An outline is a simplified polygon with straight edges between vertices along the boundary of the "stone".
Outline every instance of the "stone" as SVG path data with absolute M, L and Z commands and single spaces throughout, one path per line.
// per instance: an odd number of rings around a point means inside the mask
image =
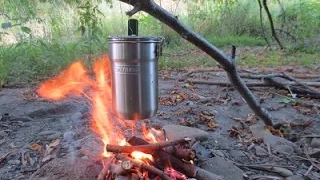
M 69 143 L 70 142 L 72 141 L 75 134 L 75 133 L 71 131 L 68 131 L 64 133 L 63 136 L 64 140 Z
M 185 126 L 179 125 L 166 125 L 162 127 L 166 138 L 169 140 L 174 140 L 179 138 L 188 137 L 192 137 L 199 141 L 204 141 L 208 139 L 209 133 L 206 132 L 206 131 L 199 129 Z
M 247 157 L 246 156 L 243 151 L 239 150 L 232 150 L 231 149 L 230 154 L 234 159 L 239 159 L 243 157 Z
M 313 149 L 309 152 L 309 155 L 314 158 L 319 158 L 320 156 L 320 149 L 319 148 L 315 148 Z
M 284 179 L 286 180 L 305 180 L 305 178 L 301 175 L 292 175 L 294 176 L 290 176 L 286 178 Z
M 63 133 L 58 132 L 58 133 L 50 135 L 45 139 L 48 140 L 54 140 L 60 138 L 61 138 L 62 134 Z
M 249 128 L 252 133 L 254 137 L 259 138 L 263 138 L 265 129 L 265 126 L 260 124 L 256 124 L 249 126 Z
M 206 158 L 211 158 L 213 156 L 211 152 L 204 147 L 199 143 L 197 143 L 193 145 L 192 148 L 193 149 L 195 150 L 197 155 L 199 156 L 199 155 Z
M 311 147 L 316 148 L 320 148 L 320 138 L 313 138 L 310 144 Z
M 216 156 L 225 157 L 225 154 L 220 150 L 211 150 L 212 154 Z
M 83 114 L 81 112 L 77 112 L 71 116 L 71 120 L 74 121 L 78 121 L 82 118 Z
M 8 133 L 6 131 L 2 130 L 1 132 L 0 130 L 0 138 L 2 138 L 8 136 Z
M 53 131 L 49 130 L 47 131 L 43 131 L 37 134 L 40 136 L 45 136 L 55 134 L 60 132 L 57 131 Z
M 286 145 L 278 145 L 274 147 L 274 151 L 281 154 L 285 154 L 289 155 L 294 153 L 294 149 L 290 146 Z
M 218 156 L 217 156 L 210 158 L 202 163 L 200 165 L 201 168 L 217 175 L 220 176 L 224 177 L 224 179 L 229 180 L 243 180 L 243 171 L 232 163 L 232 162 L 226 160 Z
M 268 156 L 269 154 L 265 149 L 259 146 L 255 146 L 256 154 L 258 156 L 262 156 L 260 157 L 264 156 Z
M 293 149 L 297 149 L 297 145 L 290 141 L 278 136 L 275 136 L 270 133 L 264 133 L 263 140 L 264 138 L 264 144 L 268 144 L 273 148 L 277 146 L 278 145 L 287 145 L 293 148 Z
M 309 150 L 309 155 L 314 158 L 319 158 L 320 156 L 320 148 L 311 148 L 313 149 Z
M 19 160 L 10 160 L 9 159 L 8 164 L 13 165 L 20 165 L 21 161 Z

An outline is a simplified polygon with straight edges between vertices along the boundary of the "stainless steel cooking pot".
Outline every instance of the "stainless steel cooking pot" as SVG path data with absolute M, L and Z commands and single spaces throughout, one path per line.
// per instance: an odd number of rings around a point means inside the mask
M 108 38 L 109 52 L 109 58 L 111 62 L 112 74 L 112 95 L 113 111 L 117 117 L 126 120 L 138 120 L 150 118 L 156 114 L 158 107 L 158 59 L 161 53 L 161 48 L 163 37 L 145 36 L 117 36 Z

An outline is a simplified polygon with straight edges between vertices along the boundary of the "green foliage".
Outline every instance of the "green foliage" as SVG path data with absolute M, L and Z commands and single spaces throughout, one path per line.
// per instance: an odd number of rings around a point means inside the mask
M 90 63 L 94 56 L 107 52 L 107 36 L 114 35 L 127 35 L 127 17 L 122 7 L 112 8 L 116 4 L 110 0 L 29 0 L 0 0 L 0 44 L 4 47 L 0 47 L 0 84 L 9 81 L 19 81 L 27 82 L 42 76 L 49 76 L 58 72 L 73 61 L 79 59 L 84 59 L 86 63 Z M 199 0 L 185 1 L 174 0 L 172 6 L 176 7 L 179 3 L 183 3 L 184 10 L 176 12 L 177 17 L 217 47 L 226 48 L 226 52 L 230 52 L 230 46 L 235 45 L 239 47 L 265 46 L 266 44 L 261 33 L 258 5 L 256 1 L 248 0 L 217 0 L 211 1 Z M 320 48 L 320 2 L 316 0 L 303 1 L 299 0 L 280 0 L 286 12 L 282 12 L 277 0 L 269 0 L 268 4 L 275 21 L 276 28 L 283 30 L 296 38 L 296 42 L 284 32 L 278 32 L 282 41 L 286 44 L 288 50 L 284 52 L 273 51 L 266 53 L 246 52 L 241 50 L 237 64 L 245 66 L 274 66 L 285 65 L 294 63 L 305 66 L 311 66 L 319 63 L 318 52 Z M 175 69 L 192 66 L 203 67 L 213 66 L 217 63 L 204 54 L 197 51 L 181 55 L 179 53 L 196 48 L 187 42 L 178 34 L 170 28 L 149 15 L 140 11 L 133 17 L 139 19 L 139 35 L 160 35 L 165 37 L 164 56 L 160 58 L 159 67 L 164 68 L 170 68 Z M 262 20 L 266 29 L 267 38 L 271 41 L 271 36 L 266 15 Z

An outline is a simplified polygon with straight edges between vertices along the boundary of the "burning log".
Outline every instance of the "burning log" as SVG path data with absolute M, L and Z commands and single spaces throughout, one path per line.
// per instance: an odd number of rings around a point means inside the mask
M 178 144 L 185 143 L 191 140 L 190 138 L 181 138 L 183 139 L 179 139 L 172 141 L 167 141 L 158 143 L 141 145 L 133 146 L 119 146 L 107 144 L 106 149 L 108 152 L 119 153 L 131 153 L 135 151 L 140 151 L 144 153 L 150 154 L 156 151 L 157 150 L 170 146 L 173 146 Z
M 122 154 L 116 154 L 115 157 L 119 160 L 125 161 L 129 161 L 133 163 L 133 166 L 143 169 L 160 177 L 161 179 L 166 180 L 171 180 L 171 178 L 167 176 L 164 172 L 150 165 L 148 165 L 144 163 L 137 161 Z
M 152 155 L 155 157 L 156 161 L 160 162 L 161 165 L 165 167 L 171 167 L 184 174 L 189 177 L 197 178 L 199 180 L 219 180 L 223 179 L 219 176 L 207 171 L 200 168 L 191 163 L 187 163 L 176 157 L 161 149 L 157 149 Z M 140 138 L 133 136 L 128 141 L 129 144 L 134 145 L 131 147 L 138 147 L 135 145 L 145 145 L 149 144 L 148 142 Z
M 104 166 L 103 170 L 99 173 L 97 180 L 102 180 L 109 179 L 105 177 L 108 176 L 109 176 L 110 173 L 109 173 L 111 165 L 116 162 L 114 161 L 116 160 L 114 156 L 113 156 L 111 157 L 110 157 L 106 159 L 104 159 Z
M 174 156 L 176 156 L 176 157 L 187 161 L 194 160 L 196 156 L 196 151 L 192 149 L 188 148 L 186 149 L 179 146 L 172 146 L 165 148 L 165 151 Z

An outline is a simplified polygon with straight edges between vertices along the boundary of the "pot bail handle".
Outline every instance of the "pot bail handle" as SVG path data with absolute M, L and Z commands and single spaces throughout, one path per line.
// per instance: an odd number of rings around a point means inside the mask
M 129 19 L 128 22 L 128 36 L 138 36 L 138 20 L 134 19 Z

